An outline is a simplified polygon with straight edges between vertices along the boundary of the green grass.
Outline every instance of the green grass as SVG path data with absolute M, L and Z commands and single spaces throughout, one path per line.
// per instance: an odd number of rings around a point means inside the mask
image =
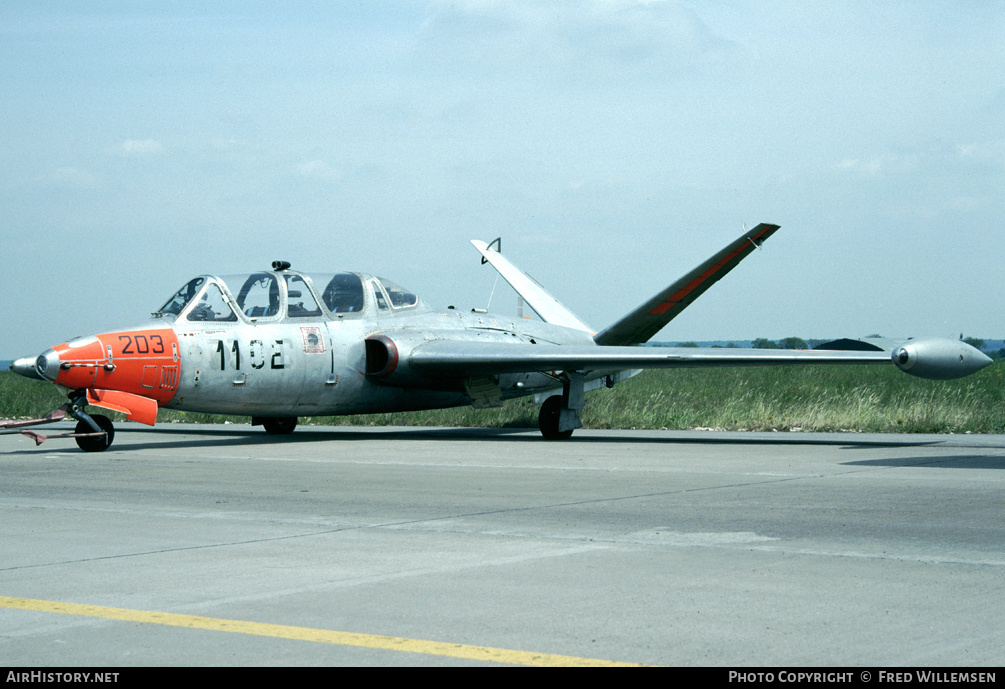
M 687 369 L 648 372 L 591 400 L 583 415 L 584 425 L 595 428 L 652 428 L 683 429 L 706 428 L 761 431 L 770 430 L 954 433 L 1005 433 L 1005 367 L 998 363 L 970 377 L 954 381 L 929 381 L 912 378 L 890 367 L 813 367 L 697 370 Z
M 49 413 L 66 401 L 53 385 L 39 381 L 24 378 L 16 374 L 7 372 L 0 372 L 0 418 L 4 419 L 27 418 L 39 417 Z
M 999 361 L 975 375 L 956 381 L 928 381 L 915 379 L 889 367 L 822 366 L 818 367 L 689 369 L 648 371 L 609 390 L 590 392 L 582 416 L 585 428 L 688 429 L 842 431 L 933 433 L 1005 433 L 1005 362 Z M 426 426 L 537 427 L 537 407 L 529 398 L 510 401 L 503 408 L 484 410 L 467 408 L 339 417 L 301 417 L 300 424 L 373 426 L 396 425 Z M 0 372 L 0 418 L 20 418 L 45 415 L 64 402 L 53 385 Z M 158 422 L 218 423 L 227 420 L 245 422 L 247 418 L 161 410 Z

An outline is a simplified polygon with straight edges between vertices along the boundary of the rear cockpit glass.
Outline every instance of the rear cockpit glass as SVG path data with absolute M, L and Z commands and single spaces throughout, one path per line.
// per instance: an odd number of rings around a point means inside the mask
M 185 285 L 161 307 L 158 311 L 154 312 L 154 316 L 173 315 L 178 316 L 185 307 L 196 295 L 206 280 L 204 277 L 198 277 L 191 280 Z
M 241 311 L 250 318 L 265 318 L 275 316 L 279 314 L 280 301 L 278 280 L 274 275 L 267 273 L 254 273 L 245 280 L 237 296 L 237 304 Z
M 379 282 L 382 284 L 390 299 L 392 305 L 395 309 L 412 307 L 418 305 L 418 299 L 417 295 L 395 283 L 383 278 L 378 278 Z
M 380 286 L 379 281 L 371 278 L 370 283 L 372 290 L 378 309 L 385 311 L 389 310 L 387 300 L 385 299 L 383 291 Z
M 364 307 L 364 297 L 362 280 L 357 276 L 349 273 L 340 273 L 331 278 L 324 289 L 322 299 L 330 311 L 334 313 L 354 313 L 362 311 Z
M 287 285 L 288 303 L 288 318 L 320 317 L 322 313 L 309 287 L 304 279 L 298 275 L 287 274 L 285 277 Z
M 187 313 L 185 317 L 188 321 L 211 322 L 237 322 L 237 316 L 225 299 L 218 285 L 210 283 L 206 288 L 198 302 Z

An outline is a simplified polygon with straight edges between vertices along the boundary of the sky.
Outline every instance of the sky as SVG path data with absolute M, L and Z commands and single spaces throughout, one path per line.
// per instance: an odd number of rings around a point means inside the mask
M 502 251 L 595 329 L 605 327 L 759 222 L 779 223 L 779 232 L 654 338 L 663 341 L 891 336 L 1004 337 L 1000 297 L 1005 237 L 1005 10 L 1000 2 L 751 2 L 631 0 L 528 2 L 207 2 L 203 3 L 77 2 L 0 4 L 0 253 L 6 260 L 0 304 L 0 359 L 34 354 L 70 338 L 141 323 L 193 275 L 251 272 L 282 258 L 304 271 L 355 270 L 385 276 L 416 291 L 430 304 L 515 313 L 516 299 L 467 242 L 502 237 Z

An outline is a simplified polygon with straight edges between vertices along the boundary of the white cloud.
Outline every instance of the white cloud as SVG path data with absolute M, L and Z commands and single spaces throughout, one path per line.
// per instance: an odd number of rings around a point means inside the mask
M 919 162 L 919 155 L 913 154 L 902 155 L 896 154 L 882 154 L 882 155 L 861 159 L 846 159 L 837 164 L 837 169 L 869 177 L 887 173 L 903 173 L 915 170 Z
M 440 56 L 464 53 L 471 59 L 477 58 L 482 69 L 488 64 L 502 65 L 513 73 L 515 60 L 539 66 L 565 65 L 577 71 L 600 65 L 658 64 L 679 70 L 681 61 L 685 62 L 709 51 L 733 50 L 737 47 L 714 35 L 694 11 L 677 2 L 662 0 L 597 0 L 590 2 L 563 0 L 556 2 L 498 2 L 491 0 L 463 0 L 459 2 L 437 2 L 432 4 L 422 30 L 428 47 Z
M 999 164 L 1005 164 L 1005 140 L 996 140 L 984 142 L 967 144 L 958 144 L 956 147 L 956 152 L 960 159 L 967 160 L 975 160 L 988 161 Z
M 307 177 L 324 181 L 339 181 L 342 177 L 342 173 L 324 161 L 320 160 L 314 160 L 302 164 L 298 166 L 298 170 L 301 175 Z
M 221 150 L 225 150 L 236 147 L 247 146 L 246 142 L 231 138 L 221 137 L 216 137 L 211 140 L 211 145 L 214 149 Z
M 946 207 L 952 211 L 958 211 L 972 213 L 987 207 L 986 199 L 972 196 L 957 196 L 948 200 Z
M 128 139 L 119 147 L 119 151 L 122 155 L 129 156 L 147 156 L 160 154 L 163 150 L 163 146 L 157 141 L 153 139 L 135 140 L 137 139 Z
M 73 167 L 61 167 L 49 175 L 42 179 L 46 182 L 60 186 L 80 188 L 90 188 L 96 186 L 96 178 L 92 174 Z

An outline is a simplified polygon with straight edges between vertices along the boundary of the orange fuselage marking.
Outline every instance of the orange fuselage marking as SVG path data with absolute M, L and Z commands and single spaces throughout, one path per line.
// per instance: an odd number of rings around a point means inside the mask
M 165 404 L 173 398 L 179 378 L 180 362 L 178 341 L 173 330 L 168 328 L 101 333 L 94 340 L 81 346 L 72 347 L 65 343 L 52 348 L 58 353 L 62 365 L 55 382 L 72 389 L 91 389 L 120 391 L 156 400 L 159 405 Z M 63 367 L 70 363 L 69 369 Z

